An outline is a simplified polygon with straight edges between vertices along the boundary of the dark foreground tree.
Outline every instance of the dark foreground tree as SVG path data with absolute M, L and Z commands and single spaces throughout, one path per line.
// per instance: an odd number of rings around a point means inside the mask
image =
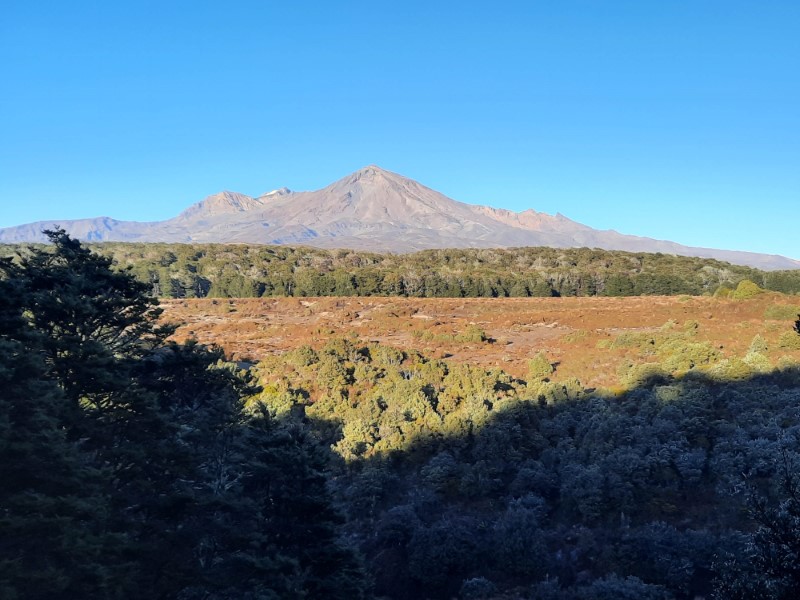
M 103 549 L 109 541 L 104 523 L 104 508 L 107 495 L 103 489 L 100 466 L 81 447 L 80 442 L 70 440 L 64 425 L 68 411 L 63 392 L 56 381 L 50 379 L 41 349 L 45 340 L 43 335 L 29 326 L 23 314 L 24 297 L 20 270 L 8 260 L 0 263 L 0 374 L 0 598 L 82 597 L 103 588 L 110 573 L 103 565 Z M 75 552 L 80 552 L 80 560 L 76 560 Z
M 256 391 L 245 375 L 237 373 L 218 350 L 166 342 L 172 328 L 158 324 L 159 308 L 129 273 L 114 271 L 109 259 L 96 256 L 60 230 L 48 232 L 53 248 L 30 250 L 19 262 L 0 261 L 0 553 L 0 595 L 1 599 L 54 598 L 355 598 L 363 597 L 364 582 L 353 554 L 338 543 L 335 519 L 324 485 L 319 449 L 293 427 L 245 411 L 243 398 Z

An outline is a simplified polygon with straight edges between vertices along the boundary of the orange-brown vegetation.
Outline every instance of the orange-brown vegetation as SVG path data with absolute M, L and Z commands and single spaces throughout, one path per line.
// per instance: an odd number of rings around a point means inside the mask
M 178 341 L 193 337 L 206 344 L 217 344 L 236 360 L 255 361 L 305 345 L 318 348 L 334 337 L 353 337 L 365 342 L 374 341 L 404 349 L 416 349 L 445 360 L 501 368 L 514 376 L 526 377 L 529 360 L 542 351 L 557 367 L 557 378 L 577 377 L 586 387 L 618 385 L 626 364 L 650 362 L 647 334 L 667 330 L 692 331 L 692 342 L 712 348 L 721 359 L 745 358 L 757 334 L 767 346 L 763 354 L 775 365 L 785 356 L 800 360 L 800 350 L 781 346 L 781 335 L 792 326 L 789 317 L 800 302 L 795 297 L 766 293 L 744 300 L 704 297 L 470 298 L 441 299 L 354 297 L 163 300 L 164 319 L 181 324 L 175 336 Z M 633 343 L 619 343 L 624 335 L 639 334 Z

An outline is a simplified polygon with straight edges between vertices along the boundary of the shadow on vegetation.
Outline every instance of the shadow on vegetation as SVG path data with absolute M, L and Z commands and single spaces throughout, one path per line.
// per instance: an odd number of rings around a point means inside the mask
M 358 347 L 339 341 L 340 348 L 307 352 L 304 363 L 289 375 L 312 385 L 291 412 L 313 430 L 323 446 L 332 447 L 329 486 L 346 518 L 345 536 L 360 549 L 374 581 L 376 596 L 395 599 L 447 598 L 594 599 L 711 597 L 715 586 L 726 591 L 720 598 L 756 598 L 754 586 L 771 584 L 774 598 L 793 597 L 798 581 L 782 581 L 783 573 L 756 570 L 758 549 L 751 534 L 764 524 L 753 514 L 754 498 L 778 508 L 800 456 L 800 368 L 794 366 L 728 381 L 720 370 L 713 374 L 690 371 L 678 378 L 662 373 L 647 375 L 625 393 L 583 390 L 576 382 L 519 381 L 504 374 L 430 360 L 412 353 L 401 359 L 382 346 Z M 268 388 L 261 398 L 279 413 L 296 400 Z M 342 385 L 324 385 L 334 363 L 341 367 Z M 290 352 L 285 367 L 297 358 Z M 800 537 L 800 528 L 785 535 Z

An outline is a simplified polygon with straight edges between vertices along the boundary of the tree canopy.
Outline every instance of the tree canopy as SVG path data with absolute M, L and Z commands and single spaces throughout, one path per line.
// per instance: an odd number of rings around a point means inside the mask
M 340 542 L 337 531 L 339 518 L 330 503 L 322 473 L 324 454 L 314 440 L 294 425 L 281 423 L 263 410 L 246 410 L 245 400 L 259 389 L 215 348 L 167 342 L 172 327 L 160 325 L 158 304 L 129 272 L 112 269 L 111 259 L 91 252 L 60 230 L 46 232 L 54 246 L 50 249 L 33 248 L 18 261 L 0 260 L 0 529 L 0 597 L 5 598 L 360 598 L 366 588 L 355 555 Z
M 131 268 L 131 273 L 157 297 L 356 296 L 459 297 L 505 297 L 598 296 L 731 294 L 744 279 L 763 289 L 789 293 L 800 293 L 800 270 L 767 272 L 715 260 L 653 253 L 636 253 L 585 248 L 456 249 L 430 250 L 401 255 L 349 250 L 326 250 L 304 247 L 208 244 L 103 243 L 90 245 L 93 251 Z M 0 245 L 0 255 L 14 252 L 18 247 Z

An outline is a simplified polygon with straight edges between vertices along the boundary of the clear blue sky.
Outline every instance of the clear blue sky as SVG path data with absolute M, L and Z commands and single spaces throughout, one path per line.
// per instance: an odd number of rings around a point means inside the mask
M 43 219 L 107 216 L 137 220 L 164 220 L 211 193 L 225 189 L 256 195 L 275 188 L 316 189 L 371 163 L 404 174 L 463 202 L 563 214 L 588 225 L 694 245 L 777 253 L 800 259 L 800 8 L 798 0 L 551 1 L 490 2 L 344 1 L 110 2 L 5 0 L 0 13 L 0 227 Z

